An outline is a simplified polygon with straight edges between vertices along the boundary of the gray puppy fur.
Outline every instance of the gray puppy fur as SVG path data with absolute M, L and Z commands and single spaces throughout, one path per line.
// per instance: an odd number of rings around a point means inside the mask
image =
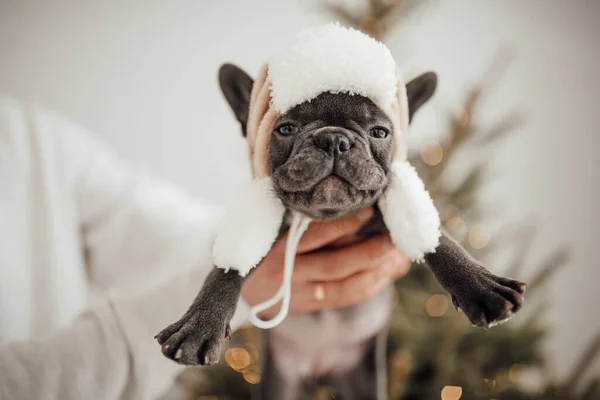
M 387 186 L 393 146 L 391 121 L 370 99 L 356 95 L 323 93 L 313 100 L 296 106 L 280 117 L 270 140 L 269 163 L 274 189 L 289 210 L 298 210 L 315 219 L 337 219 L 374 205 Z M 386 289 L 366 302 L 354 306 L 305 314 L 290 314 L 281 325 L 266 332 L 266 351 L 261 382 L 258 391 L 261 399 L 295 399 L 301 390 L 312 390 L 318 385 L 326 384 L 336 389 L 336 399 L 387 399 L 385 352 L 388 319 L 393 297 L 393 285 Z M 484 268 L 444 231 L 435 252 L 425 256 L 426 261 L 440 283 L 450 294 L 455 307 L 462 309 L 473 325 L 487 327 L 505 321 L 521 308 L 526 284 L 496 276 Z M 243 279 L 235 271 L 229 272 L 214 268 L 194 302 L 181 319 L 156 335 L 165 356 L 185 365 L 207 365 L 218 361 L 222 342 L 232 334 L 229 324 L 237 304 Z M 219 77 L 222 90 L 245 134 L 252 80 L 247 74 L 234 65 L 226 64 L 220 68 Z M 435 92 L 437 76 L 432 72 L 421 75 L 406 85 L 411 117 Z M 388 232 L 376 207 L 375 217 L 356 234 L 366 236 Z M 283 220 L 281 232 L 285 232 L 288 222 Z

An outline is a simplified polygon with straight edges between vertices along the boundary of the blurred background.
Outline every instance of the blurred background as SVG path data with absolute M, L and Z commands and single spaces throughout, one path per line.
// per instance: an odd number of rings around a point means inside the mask
M 431 103 L 418 113 L 412 128 L 412 158 L 433 194 L 447 228 L 495 273 L 504 273 L 531 283 L 525 309 L 509 323 L 486 332 L 469 327 L 424 268 L 415 267 L 409 276 L 398 283 L 399 293 L 390 335 L 390 390 L 393 398 L 544 398 L 600 399 L 600 360 L 594 356 L 600 344 L 600 265 L 594 252 L 600 235 L 598 205 L 600 159 L 596 154 L 600 146 L 600 0 L 380 0 L 114 1 L 0 1 L 0 92 L 41 104 L 64 114 L 107 141 L 123 158 L 177 184 L 195 196 L 226 205 L 249 178 L 245 144 L 238 127 L 219 90 L 215 74 L 222 63 L 232 61 L 254 75 L 272 52 L 303 28 L 333 20 L 356 27 L 387 43 L 408 79 L 431 69 L 439 74 L 438 91 Z M 211 372 L 230 380 L 243 394 L 202 393 L 203 398 L 242 398 L 259 378 L 260 334 L 249 328 L 239 333 L 224 358 L 224 365 Z M 181 380 L 177 396 L 201 396 L 196 369 Z

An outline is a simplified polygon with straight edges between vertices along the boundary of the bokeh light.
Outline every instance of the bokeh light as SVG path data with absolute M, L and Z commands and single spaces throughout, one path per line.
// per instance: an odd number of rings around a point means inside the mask
M 441 394 L 441 399 L 444 400 L 457 400 L 461 398 L 462 394 L 462 388 L 457 386 L 445 386 L 442 391 Z
M 331 388 L 327 387 L 319 387 L 316 391 L 314 397 L 315 400 L 330 400 L 335 399 L 334 393 L 333 392 Z
M 227 350 L 225 355 L 225 359 L 228 365 L 235 370 L 239 371 L 247 367 L 250 363 L 251 359 L 250 355 L 246 349 L 239 347 L 235 347 Z
M 406 349 L 398 349 L 394 354 L 391 359 L 391 363 L 392 375 L 397 379 L 402 379 L 407 376 L 413 366 L 413 358 L 411 353 Z
M 260 374 L 254 371 L 246 371 L 243 373 L 243 377 L 248 383 L 252 384 L 256 384 L 260 382 Z
M 452 217 L 446 221 L 444 225 L 445 227 L 456 241 L 460 242 L 464 241 L 467 234 L 468 229 L 466 224 L 462 218 L 458 217 Z
M 490 388 L 495 389 L 497 384 L 496 380 L 490 379 L 484 379 L 484 381 Z
M 469 237 L 468 238 L 470 246 L 475 249 L 482 249 L 489 243 L 490 237 L 486 230 L 480 225 L 477 225 L 472 227 L 469 233 Z
M 448 300 L 446 296 L 441 294 L 437 294 L 430 297 L 427 301 L 425 305 L 425 309 L 427 314 L 432 317 L 439 317 L 443 316 L 446 312 L 448 308 Z
M 444 204 L 440 209 L 440 214 L 444 220 L 447 220 L 451 218 L 458 217 L 460 216 L 460 211 L 458 207 L 452 204 Z
M 464 107 L 460 107 L 457 111 L 455 115 L 455 117 L 458 123 L 462 126 L 466 126 L 469 122 L 469 115 L 467 111 Z
M 522 371 L 522 366 L 519 364 L 513 364 L 509 370 L 508 373 L 508 377 L 511 382 L 516 383 L 520 382 L 521 381 Z
M 258 350 L 254 344 L 252 343 L 245 343 L 245 345 L 244 346 L 249 353 L 251 358 L 251 364 L 256 363 L 258 360 L 260 355 Z
M 438 142 L 434 141 L 428 141 L 422 146 L 420 151 L 421 157 L 425 163 L 431 166 L 438 165 L 441 161 L 443 157 L 443 151 L 442 147 Z

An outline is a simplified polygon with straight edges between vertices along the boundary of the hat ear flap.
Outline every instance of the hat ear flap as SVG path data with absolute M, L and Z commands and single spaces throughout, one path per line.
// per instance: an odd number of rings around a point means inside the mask
M 384 221 L 397 248 L 413 261 L 422 261 L 425 254 L 434 252 L 439 243 L 441 222 L 439 215 L 430 196 L 412 165 L 406 161 L 394 161 L 391 166 L 391 170 L 389 174 L 390 181 L 386 190 L 378 202 Z
M 273 190 L 271 177 L 253 180 L 247 187 L 224 220 L 218 233 L 213 250 L 213 259 L 216 266 L 227 271 L 234 268 L 240 276 L 246 276 L 269 252 L 278 236 L 285 213 L 285 207 Z M 284 320 L 288 313 L 291 296 L 291 283 L 297 247 L 301 237 L 310 223 L 310 218 L 298 213 L 293 213 L 285 250 L 283 280 L 279 289 L 273 297 L 249 309 L 249 319 L 256 326 L 262 329 L 269 329 L 278 325 Z M 258 315 L 263 311 L 276 305 L 280 300 L 282 304 L 276 316 L 269 320 L 262 320 Z
M 285 212 L 285 207 L 273 190 L 271 177 L 253 180 L 238 197 L 223 220 L 217 235 L 213 250 L 213 259 L 216 266 L 225 270 L 234 269 L 242 276 L 246 276 L 252 268 L 259 264 L 270 250 L 278 236 Z

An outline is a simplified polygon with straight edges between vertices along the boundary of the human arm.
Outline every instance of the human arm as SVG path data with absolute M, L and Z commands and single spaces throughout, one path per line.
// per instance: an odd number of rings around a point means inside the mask
M 22 186 L 33 190 L 25 201 L 44 211 L 44 225 L 35 223 L 33 230 L 49 229 L 43 241 L 23 247 L 44 250 L 37 255 L 31 278 L 40 301 L 48 300 L 44 293 L 58 277 L 51 268 L 54 256 L 66 247 L 81 251 L 81 257 L 86 263 L 65 265 L 63 269 L 74 269 L 88 278 L 88 286 L 81 289 L 93 293 L 97 297 L 80 316 L 56 329 L 56 324 L 43 324 L 38 317 L 36 322 L 41 328 L 34 338 L 2 343 L 0 347 L 0 398 L 60 399 L 69 398 L 151 398 L 167 388 L 178 369 L 155 352 L 146 350 L 157 330 L 193 299 L 210 269 L 211 261 L 212 232 L 221 210 L 193 200 L 177 189 L 138 170 L 124 162 L 86 130 L 54 114 L 38 108 L 28 108 L 14 101 L 1 101 L 0 106 L 0 137 L 9 140 L 2 145 L 11 145 L 4 154 L 12 155 L 0 162 L 3 172 L 15 170 L 12 166 L 23 167 Z M 63 289 L 86 281 L 60 282 Z M 49 301 L 48 310 L 60 309 L 60 304 Z M 63 300 L 59 295 L 49 300 L 70 301 L 66 292 Z M 18 264 L 2 266 L 8 268 L 30 267 Z M 12 307 L 27 307 L 27 303 L 14 303 Z M 14 160 L 23 164 L 10 164 Z

